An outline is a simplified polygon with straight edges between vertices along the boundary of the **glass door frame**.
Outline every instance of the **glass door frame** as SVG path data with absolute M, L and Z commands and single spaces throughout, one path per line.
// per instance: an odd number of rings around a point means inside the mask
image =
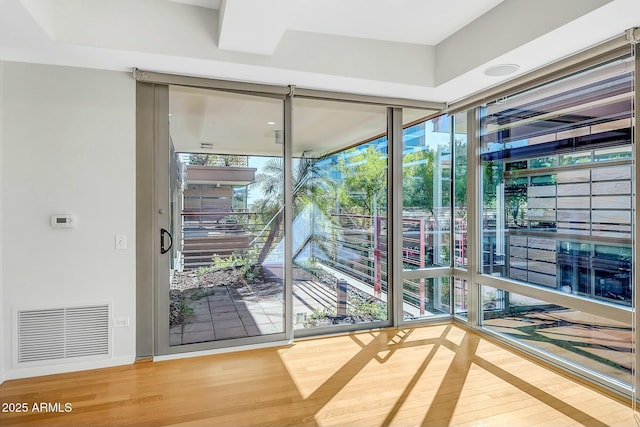
M 394 229 L 398 231 L 394 234 L 393 243 L 394 253 L 399 254 L 394 257 L 394 270 L 393 283 L 397 283 L 394 289 L 394 310 L 396 314 L 394 321 L 396 327 L 421 325 L 453 320 L 454 315 L 453 292 L 454 267 L 452 267 L 454 255 L 450 255 L 449 266 L 437 266 L 425 267 L 412 270 L 404 268 L 403 261 L 404 238 L 403 227 L 404 222 L 403 213 L 404 206 L 403 199 L 404 165 L 404 134 L 405 122 L 402 108 L 389 108 L 389 128 L 393 130 L 389 139 L 393 141 L 393 147 L 394 153 L 392 169 L 394 174 L 390 186 L 393 182 L 393 220 Z M 439 314 L 429 317 L 424 316 L 410 319 L 405 319 L 403 315 L 404 309 L 404 280 L 426 280 L 439 278 L 449 278 L 449 303 L 450 311 L 446 314 Z M 452 244 L 454 231 L 453 222 L 453 170 L 452 170 L 449 190 L 451 195 L 449 203 L 451 222 L 449 234 L 450 248 Z M 425 123 L 446 113 L 442 111 L 425 117 Z M 454 134 L 452 126 L 449 142 L 453 159 Z M 453 115 L 446 118 L 453 123 Z
M 236 347 L 249 348 L 253 346 L 280 345 L 291 343 L 293 332 L 291 313 L 292 297 L 291 227 L 292 210 L 290 204 L 292 188 L 291 181 L 291 92 L 286 95 L 246 90 L 226 90 L 224 91 L 259 97 L 266 97 L 282 101 L 283 134 L 284 190 L 284 279 L 283 284 L 284 306 L 284 331 L 278 333 L 170 346 L 169 338 L 169 292 L 171 252 L 162 253 L 166 248 L 166 237 L 163 243 L 162 230 L 171 230 L 170 172 L 168 167 L 170 163 L 169 102 L 169 85 L 156 85 L 154 112 L 155 116 L 154 141 L 154 218 L 153 222 L 155 267 L 154 272 L 154 358 L 181 353 L 211 351 Z M 202 90 L 220 90 L 215 87 L 209 87 Z

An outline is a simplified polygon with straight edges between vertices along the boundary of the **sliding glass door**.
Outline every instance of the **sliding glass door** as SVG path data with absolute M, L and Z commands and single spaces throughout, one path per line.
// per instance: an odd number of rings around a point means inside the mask
M 154 196 L 147 199 L 153 203 L 154 279 L 154 355 L 158 355 L 287 341 L 299 336 L 393 325 L 401 316 L 392 309 L 393 284 L 390 279 L 391 267 L 401 261 L 390 257 L 391 229 L 389 207 L 392 191 L 390 184 L 389 108 L 383 103 L 352 102 L 313 96 L 295 96 L 277 87 L 260 86 L 258 92 L 251 92 L 252 85 L 230 87 L 217 81 L 211 89 L 167 84 L 154 86 L 153 109 L 153 126 L 146 127 L 154 140 Z M 449 187 L 445 163 L 439 162 L 439 175 L 443 180 L 441 203 L 447 203 Z M 436 287 L 443 290 L 437 306 L 450 306 L 447 291 L 450 281 L 442 276 Z M 406 115 L 415 121 L 432 114 L 433 110 L 413 110 Z M 449 256 L 439 248 L 433 260 L 446 263 Z M 440 247 L 449 241 L 442 232 L 437 236 Z
M 159 213 L 163 223 L 158 231 L 158 268 L 163 270 L 158 283 L 158 293 L 166 296 L 166 305 L 159 307 L 159 334 L 162 341 L 166 340 L 168 353 L 282 340 L 285 336 L 285 256 L 283 236 L 284 214 L 283 99 L 177 86 L 169 86 L 168 138 L 157 164 L 159 173 L 168 179 L 160 190 Z

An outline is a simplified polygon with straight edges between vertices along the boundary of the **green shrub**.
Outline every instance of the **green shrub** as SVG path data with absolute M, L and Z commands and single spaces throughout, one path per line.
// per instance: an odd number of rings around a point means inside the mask
M 351 305 L 352 314 L 357 315 L 368 315 L 375 319 L 382 320 L 387 319 L 387 308 L 385 303 L 374 301 L 373 302 L 361 301 Z
M 179 304 L 179 309 L 183 316 L 189 316 L 193 314 L 194 310 L 194 309 L 187 304 L 183 299 Z
M 197 275 L 201 276 L 207 273 L 215 270 L 216 269 L 212 266 L 205 267 L 203 266 L 197 269 L 196 272 Z
M 329 306 L 331 307 L 323 307 L 315 309 L 313 313 L 310 314 L 308 318 L 309 320 L 313 320 L 322 319 L 326 317 L 335 317 L 337 313 L 336 312 L 336 307 Z

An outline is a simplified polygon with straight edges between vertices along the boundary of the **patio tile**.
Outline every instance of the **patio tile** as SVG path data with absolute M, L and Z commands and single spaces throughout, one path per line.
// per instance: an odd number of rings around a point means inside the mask
M 271 323 L 277 324 L 281 324 L 284 320 L 284 316 L 282 315 L 268 315 L 268 317 Z
M 242 327 L 233 327 L 229 328 L 223 328 L 216 331 L 216 335 L 217 339 L 225 339 L 245 337 L 247 336 L 246 330 Z
M 187 324 L 183 325 L 183 334 L 185 335 L 188 333 L 207 331 L 213 331 L 213 327 L 211 322 L 210 321 L 208 322 L 200 322 Z M 184 342 L 184 337 L 183 340 Z
M 254 324 L 261 324 L 272 323 L 270 319 L 267 315 L 263 314 L 255 314 L 250 317 L 246 317 L 242 319 L 245 321 L 251 322 Z
M 210 341 L 218 339 L 227 339 L 281 333 L 284 325 L 282 295 L 262 296 L 255 295 L 251 288 L 229 288 L 223 286 L 207 290 L 208 296 L 188 303 L 193 310 L 193 314 L 185 317 L 183 324 L 174 326 L 170 338 L 171 345 L 176 345 Z M 299 312 L 308 311 L 302 303 Z
M 243 307 L 249 309 L 257 307 L 260 307 L 260 304 L 258 302 L 245 299 L 241 299 L 243 300 L 239 300 L 233 301 L 237 308 L 238 307 Z
M 202 299 L 189 303 L 188 305 L 195 310 L 197 310 L 203 308 L 209 308 L 209 304 L 207 299 Z
M 201 342 L 212 341 L 216 339 L 215 335 L 213 331 L 199 331 L 197 332 L 184 333 L 182 337 L 182 344 L 186 344 L 195 343 Z
M 246 329 L 248 327 L 253 327 L 257 326 L 257 325 L 253 318 L 243 318 L 245 319 L 241 319 L 242 323 Z
M 253 319 L 254 315 L 255 314 L 265 314 L 261 312 L 257 313 L 256 313 L 250 311 L 242 310 L 244 311 L 239 311 L 237 312 L 240 318 L 244 320 L 245 319 Z
M 245 325 L 245 330 L 247 331 L 247 335 L 250 336 L 257 336 L 262 335 L 262 333 L 258 327 L 256 325 L 248 326 Z
M 212 302 L 214 303 L 227 301 L 230 303 L 232 302 L 232 298 L 227 294 L 223 295 L 217 295 L 209 296 L 208 299 L 210 303 Z
M 268 298 L 270 299 L 264 299 L 260 301 L 260 305 L 265 309 L 277 309 L 281 311 L 283 310 L 283 306 L 280 301 L 277 300 L 272 298 Z
M 252 307 L 251 309 L 247 309 L 245 308 L 237 310 L 240 316 L 241 315 L 245 315 L 243 316 L 250 315 L 260 314 L 264 315 L 265 314 L 263 310 L 259 307 Z
M 214 327 L 216 332 L 221 329 L 230 328 L 245 328 L 239 318 L 234 318 L 236 319 L 226 319 L 218 321 L 214 321 L 213 326 Z
M 223 320 L 229 320 L 233 319 L 240 320 L 240 318 L 237 312 L 234 311 L 232 312 L 216 313 L 212 314 L 212 319 L 214 323 Z
M 209 307 L 200 307 L 202 308 L 197 308 L 193 310 L 193 312 L 192 316 L 205 315 L 206 315 L 210 314 L 210 310 Z
M 261 334 L 270 334 L 275 333 L 282 332 L 281 328 L 279 328 L 272 324 L 261 324 L 256 326 L 258 327 L 258 328 L 261 332 Z
M 259 321 L 256 321 L 256 319 L 242 319 L 242 324 L 245 326 L 254 326 L 262 324 L 263 325 L 269 323 L 271 323 L 267 320 L 263 319 L 259 319 Z
M 206 313 L 194 315 L 185 316 L 183 323 L 184 324 L 197 323 L 202 322 L 206 322 L 211 321 L 211 314 L 207 311 Z
M 211 305 L 211 313 L 218 313 L 233 312 L 235 313 L 237 311 L 236 308 L 233 304 L 225 305 L 220 304 L 220 305 L 216 304 L 212 304 L 214 305 Z
M 171 327 L 169 331 L 170 334 L 181 334 L 182 332 L 182 324 L 178 324 Z
M 264 308 L 263 312 L 269 316 L 276 316 L 283 317 L 284 313 L 283 309 L 282 308 L 275 310 L 277 309 L 270 308 L 272 309 L 266 308 Z
M 271 325 L 275 328 L 276 328 L 277 331 L 282 332 L 284 328 L 283 323 L 272 323 Z M 261 327 L 268 324 L 261 324 L 256 326 Z
M 279 298 L 275 296 L 269 296 L 271 297 L 266 297 L 262 298 L 260 303 L 265 306 L 270 306 L 281 307 L 279 300 Z
M 270 309 L 278 310 L 282 311 L 283 310 L 283 306 L 279 301 L 271 299 L 267 299 L 269 300 L 264 300 L 260 302 L 260 304 L 265 310 Z

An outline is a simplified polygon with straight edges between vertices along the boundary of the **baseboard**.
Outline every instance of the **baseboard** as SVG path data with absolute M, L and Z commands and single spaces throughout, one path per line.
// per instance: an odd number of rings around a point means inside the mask
M 9 370 L 6 375 L 6 379 L 10 380 L 15 379 L 26 378 L 65 373 L 104 368 L 133 364 L 135 361 L 135 355 L 92 361 L 73 363 L 67 363 L 55 365 L 32 367 L 20 368 Z
M 242 351 L 267 348 L 274 347 L 291 345 L 292 341 L 288 340 L 282 340 L 284 341 L 279 341 L 255 344 L 221 348 L 208 350 L 196 351 L 157 356 L 152 357 L 154 362 L 187 358 L 212 355 L 219 354 Z

